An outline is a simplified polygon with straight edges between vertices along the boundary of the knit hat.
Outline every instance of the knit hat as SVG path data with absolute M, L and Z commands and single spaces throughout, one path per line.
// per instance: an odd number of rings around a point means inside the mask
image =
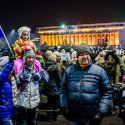
M 29 27 L 25 26 L 24 26 L 18 29 L 18 31 L 19 38 L 20 38 L 23 32 L 26 31 L 29 33 L 29 39 L 30 37 L 30 33 L 31 29 Z
M 29 51 L 25 51 L 23 55 L 23 61 L 25 62 L 26 57 L 29 56 L 35 57 L 35 55 L 34 50 L 27 50 Z
M 80 53 L 85 52 L 87 52 L 91 54 L 91 52 L 89 46 L 85 44 L 80 44 L 82 45 L 78 45 L 76 49 L 77 54 L 77 58 L 78 57 Z

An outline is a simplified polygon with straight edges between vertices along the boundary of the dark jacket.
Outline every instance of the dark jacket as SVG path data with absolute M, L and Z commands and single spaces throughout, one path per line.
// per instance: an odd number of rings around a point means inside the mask
M 47 70 L 48 74 L 49 74 L 49 78 L 50 78 L 48 82 L 46 84 L 46 89 L 47 95 L 50 95 L 55 96 L 60 94 L 60 88 L 59 90 L 61 79 L 59 73 L 58 68 L 56 63 L 51 63 L 53 64 L 49 66 Z
M 60 93 L 60 103 L 62 108 L 67 107 L 69 107 L 70 110 L 75 111 L 76 114 L 77 112 L 77 111 L 85 114 L 88 113 L 94 113 L 98 111 L 102 113 L 106 113 L 109 111 L 111 103 L 112 97 L 112 93 L 108 77 L 104 69 L 96 65 L 92 64 L 85 70 L 80 69 L 78 65 L 73 65 L 67 68 L 66 72 L 65 72 L 61 82 Z M 79 111 L 77 110 L 79 109 Z
M 12 90 L 12 86 L 10 82 L 9 76 L 13 68 L 13 64 L 12 63 L 9 63 L 5 64 L 3 68 L 0 70 L 0 119 L 5 118 L 10 118 L 14 115 L 15 111 L 14 105 L 13 105 Z

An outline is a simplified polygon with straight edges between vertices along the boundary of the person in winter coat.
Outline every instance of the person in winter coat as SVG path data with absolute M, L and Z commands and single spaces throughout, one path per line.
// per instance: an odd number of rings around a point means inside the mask
M 62 72 L 61 68 L 62 68 L 58 58 L 57 53 L 55 55 L 54 51 L 52 54 L 52 51 L 48 51 L 46 52 L 47 58 L 46 56 L 47 60 L 46 58 L 47 62 L 46 60 L 47 71 L 49 75 L 49 79 L 50 78 L 48 82 L 47 82 L 45 86 L 46 89 L 45 89 L 48 100 L 48 108 L 47 115 L 48 121 L 56 121 L 58 116 L 59 108 L 59 100 L 60 88 L 59 90 L 61 80 Z
M 73 51 L 71 54 L 71 60 L 68 65 L 67 67 L 68 67 L 77 63 L 77 58 L 76 51 Z
M 12 60 L 10 61 L 8 56 L 3 56 L 5 57 L 0 57 L 0 64 L 1 68 L 0 73 L 0 125 L 13 125 L 11 118 L 15 115 L 15 107 L 13 102 L 12 87 L 9 76 L 10 76 L 11 73 L 13 69 L 13 65 Z
M 120 65 L 120 61 L 117 55 L 112 52 L 107 52 L 107 53 L 104 58 L 105 62 L 103 64 L 99 64 L 98 62 L 98 65 L 102 67 L 106 72 L 109 78 L 110 82 L 110 84 L 117 84 L 122 82 L 122 69 Z
M 31 29 L 29 27 L 25 26 L 18 29 L 19 36 L 12 46 L 13 48 L 13 50 L 15 54 L 16 59 L 14 61 L 14 72 L 17 74 L 21 72 L 22 72 L 23 68 L 23 63 L 24 65 L 23 58 L 23 53 L 26 51 L 31 50 L 35 51 L 33 52 L 36 53 L 36 47 L 35 45 L 30 38 L 30 33 Z M 42 70 L 42 69 L 41 65 L 39 61 L 35 59 L 34 64 L 35 64 L 34 67 L 38 72 Z
M 90 49 L 87 45 L 83 44 L 82 44 L 77 47 L 76 52 L 77 50 L 77 60 L 78 58 L 77 64 L 71 66 L 67 68 L 63 76 L 60 87 L 60 102 L 61 108 L 66 119 L 71 121 L 78 125 L 98 125 L 100 124 L 102 119 L 109 111 L 111 106 L 112 98 L 112 92 L 110 84 L 109 79 L 104 69 L 92 63 L 91 57 L 91 53 Z
M 16 106 L 17 110 L 16 117 L 16 124 L 19 125 L 35 125 L 36 123 L 37 114 L 39 102 L 40 102 L 39 84 L 39 80 L 42 79 L 43 79 L 47 82 L 49 78 L 48 74 L 42 69 L 43 70 L 39 72 L 38 73 L 36 69 L 35 71 L 34 64 L 35 58 L 35 54 L 33 50 L 28 50 L 30 51 L 25 51 L 23 57 L 24 62 L 25 62 L 23 71 L 19 74 L 16 75 L 17 81 L 16 80 L 18 92 L 17 95 L 17 102 Z

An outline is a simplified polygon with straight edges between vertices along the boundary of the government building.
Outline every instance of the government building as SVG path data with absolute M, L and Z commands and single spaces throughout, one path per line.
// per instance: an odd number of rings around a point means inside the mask
M 121 48 L 125 48 L 125 22 L 113 22 L 109 23 L 103 23 L 87 24 L 71 25 L 63 26 L 58 26 L 40 27 L 36 28 L 36 32 L 39 36 L 40 38 L 40 42 L 41 44 L 45 44 L 45 43 L 49 46 L 58 46 L 67 45 L 76 46 L 82 43 L 89 44 L 87 45 L 94 46 L 101 45 L 105 44 L 111 46 L 120 46 Z

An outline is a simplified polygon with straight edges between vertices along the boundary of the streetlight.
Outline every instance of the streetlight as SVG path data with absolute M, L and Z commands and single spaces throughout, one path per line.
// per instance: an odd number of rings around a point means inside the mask
M 13 44 L 17 38 L 18 36 L 18 32 L 14 29 L 12 29 L 7 36 L 7 38 L 11 45 L 12 44 Z
M 66 26 L 67 25 L 63 24 L 61 26 L 62 29 L 66 28 Z
M 75 26 L 77 25 L 67 26 L 63 24 L 61 26 L 62 29 L 66 30 L 67 33 L 68 31 L 69 39 L 69 44 L 71 45 L 72 44 L 71 41 L 71 30 L 77 30 L 77 26 Z
M 69 43 L 71 46 L 71 42 L 70 29 L 68 28 L 69 27 L 63 24 L 62 26 L 61 24 L 61 28 L 65 30 L 66 30 L 66 33 L 68 30 L 69 39 Z

